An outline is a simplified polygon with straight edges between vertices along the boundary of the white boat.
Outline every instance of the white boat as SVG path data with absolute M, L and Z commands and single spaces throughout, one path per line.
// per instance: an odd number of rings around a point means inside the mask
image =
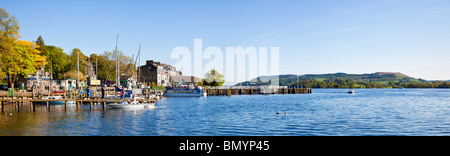
M 109 104 L 108 106 L 114 109 L 144 109 L 142 108 L 152 109 L 156 108 L 155 105 L 156 104 L 146 103 L 142 103 L 142 104 L 138 102 L 134 103 L 136 102 L 127 103 L 129 102 L 122 102 L 124 103 L 113 104 Z
M 155 109 L 155 103 L 141 103 L 138 101 L 134 101 L 136 100 L 129 102 L 128 101 L 124 101 L 120 103 L 109 104 L 110 107 L 116 109 L 141 109 L 146 108 L 151 109 Z
M 354 90 L 350 89 L 349 90 L 347 93 L 352 94 L 354 94 Z

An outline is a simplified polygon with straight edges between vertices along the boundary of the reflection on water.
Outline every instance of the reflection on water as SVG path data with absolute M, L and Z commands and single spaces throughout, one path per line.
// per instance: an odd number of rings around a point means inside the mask
M 313 94 L 297 95 L 249 95 L 226 97 L 178 98 L 164 98 L 156 103 L 157 109 L 128 110 L 114 109 L 103 110 L 101 105 L 94 105 L 91 111 L 90 105 L 81 105 L 78 109 L 74 104 L 65 109 L 64 105 L 52 105 L 49 111 L 45 105 L 37 105 L 34 112 L 31 105 L 27 103 L 18 105 L 6 104 L 0 114 L 0 135 L 132 135 L 450 135 L 450 90 L 440 89 L 373 89 L 355 90 L 356 94 L 346 94 L 344 89 L 314 89 Z

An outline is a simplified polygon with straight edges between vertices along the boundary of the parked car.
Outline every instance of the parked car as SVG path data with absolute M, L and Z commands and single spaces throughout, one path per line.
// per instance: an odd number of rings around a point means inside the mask
M 0 89 L 3 90 L 8 90 L 9 87 L 7 86 L 9 85 L 3 84 L 1 86 L 0 84 Z

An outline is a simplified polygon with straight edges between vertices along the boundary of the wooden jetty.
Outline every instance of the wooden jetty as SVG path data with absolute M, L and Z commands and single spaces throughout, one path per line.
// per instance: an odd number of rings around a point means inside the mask
M 266 89 L 271 91 L 267 92 L 263 92 L 265 91 L 260 87 L 256 88 L 250 88 L 252 87 L 248 88 L 217 88 L 219 89 L 211 88 L 206 88 L 205 91 L 206 91 L 208 96 L 223 96 L 240 95 L 244 95 L 263 94 L 311 94 L 312 92 L 311 88 L 288 88 L 282 87 L 271 90 L 270 89 Z
M 96 104 L 101 104 L 103 109 L 105 110 L 107 105 L 106 101 L 107 102 L 113 102 L 115 103 L 127 101 L 133 101 L 130 99 L 44 99 L 34 99 L 26 97 L 17 97 L 13 98 L 4 98 L 0 99 L 2 112 L 4 111 L 4 105 L 7 104 L 15 104 L 18 109 L 19 105 L 25 103 L 30 103 L 30 108 L 31 106 L 34 112 L 36 103 L 42 103 L 42 102 L 46 103 L 47 109 L 50 110 L 50 102 L 59 101 L 64 101 L 65 103 L 65 109 L 67 109 L 68 103 L 70 101 L 74 101 L 76 104 L 78 110 L 80 105 L 87 102 L 90 104 L 90 109 L 92 109 L 93 105 Z M 148 102 L 155 103 L 157 99 L 136 99 L 136 101 L 143 102 Z

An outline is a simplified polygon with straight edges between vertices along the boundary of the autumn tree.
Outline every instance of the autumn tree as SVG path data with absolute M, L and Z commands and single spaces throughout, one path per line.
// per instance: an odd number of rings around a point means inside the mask
M 20 37 L 19 32 L 20 27 L 15 17 L 13 16 L 11 17 L 5 9 L 1 8 L 0 9 L 0 37 L 7 37 L 16 39 Z
M 15 40 L 19 37 L 20 37 L 19 32 L 19 28 L 20 28 L 14 16 L 12 18 L 5 9 L 1 8 L 0 9 L 0 59 L 4 60 L 2 59 L 5 57 L 10 57 L 10 55 L 13 55 L 14 49 L 13 45 Z M 6 63 L 3 61 L 0 62 L 0 66 L 2 69 L 0 72 L 0 78 L 3 79 L 7 74 L 6 75 L 6 70 L 2 70 L 5 68 Z
M 0 59 L 2 60 L 0 66 L 1 70 L 0 75 L 2 79 L 6 76 L 8 77 L 8 82 L 10 87 L 14 89 L 14 83 L 19 76 L 26 78 L 30 74 L 36 71 L 36 67 L 42 66 L 43 61 L 43 57 L 39 55 L 41 52 L 35 48 L 39 47 L 32 42 L 19 40 L 17 39 L 20 37 L 19 32 L 19 24 L 14 16 L 11 17 L 3 8 L 0 8 Z
M 6 55 L 2 55 L 2 71 L 4 71 L 8 77 L 8 83 L 11 88 L 14 88 L 14 83 L 19 76 L 26 78 L 30 74 L 36 72 L 36 68 L 42 66 L 44 58 L 38 54 L 41 52 L 35 49 L 36 45 L 32 42 L 19 40 L 16 40 L 13 44 L 13 52 Z

